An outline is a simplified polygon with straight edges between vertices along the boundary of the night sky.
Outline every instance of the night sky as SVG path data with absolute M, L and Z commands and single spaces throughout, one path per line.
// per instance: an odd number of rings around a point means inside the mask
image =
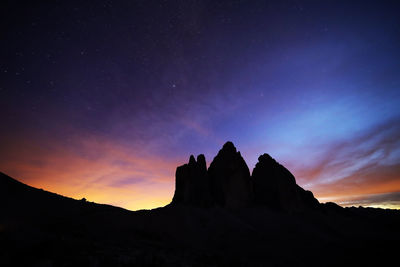
M 289 169 L 296 177 L 298 184 L 313 192 L 321 202 L 334 201 L 342 205 L 359 205 L 379 207 L 400 207 L 400 2 L 374 1 L 203 1 L 40 1 L 1 3 L 0 96 L 0 171 L 33 186 L 75 198 L 121 206 L 133 210 L 163 206 L 172 200 L 175 183 L 175 167 L 188 161 L 189 155 L 204 153 L 208 164 L 226 141 L 231 140 L 241 152 L 251 171 L 261 153 L 268 153 Z

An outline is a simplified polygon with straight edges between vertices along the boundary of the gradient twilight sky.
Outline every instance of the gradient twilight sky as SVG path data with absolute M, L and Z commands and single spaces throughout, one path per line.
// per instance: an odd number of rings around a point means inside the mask
M 321 202 L 334 201 L 340 204 L 400 208 L 400 1 L 237 1 L 144 1 L 57 1 L 1 3 L 0 98 L 0 171 L 31 185 L 68 196 L 125 207 L 132 210 L 157 207 L 169 203 L 173 196 L 175 167 L 188 161 L 189 155 L 205 153 L 208 165 L 226 140 L 232 140 L 252 170 L 260 153 L 268 153 L 289 169 L 296 177 L 298 184 L 313 192 Z

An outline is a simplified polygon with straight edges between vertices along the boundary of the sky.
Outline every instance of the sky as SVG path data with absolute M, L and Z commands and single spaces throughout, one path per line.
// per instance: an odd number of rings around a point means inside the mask
M 299 185 L 313 192 L 320 202 L 334 201 L 343 206 L 365 206 L 387 208 L 400 208 L 400 15 L 400 3 L 396 1 L 98 1 L 46 1 L 40 2 L 6 1 L 1 3 L 0 96 L 0 171 L 30 185 L 74 198 L 120 206 L 130 210 L 149 209 L 166 205 L 171 201 L 174 192 L 176 167 L 187 162 L 190 155 L 205 154 L 208 165 L 226 140 L 233 141 L 252 171 L 260 154 L 268 153 L 294 174 Z

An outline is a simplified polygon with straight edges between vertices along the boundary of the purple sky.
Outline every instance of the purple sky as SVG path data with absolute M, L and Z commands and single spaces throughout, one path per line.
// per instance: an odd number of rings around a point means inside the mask
M 260 1 L 256 3 L 236 1 L 101 1 L 73 4 L 67 0 L 51 3 L 8 3 L 1 9 L 2 45 L 0 52 L 0 111 L 2 122 L 0 129 L 0 170 L 29 184 L 71 196 L 123 206 L 130 209 L 149 208 L 166 204 L 172 198 L 175 167 L 187 161 L 190 154 L 205 153 L 208 164 L 226 140 L 233 141 L 252 170 L 260 153 L 269 153 L 293 172 L 301 186 L 313 191 L 321 201 L 333 200 L 344 205 L 364 205 L 400 208 L 400 12 L 400 5 L 395 1 Z

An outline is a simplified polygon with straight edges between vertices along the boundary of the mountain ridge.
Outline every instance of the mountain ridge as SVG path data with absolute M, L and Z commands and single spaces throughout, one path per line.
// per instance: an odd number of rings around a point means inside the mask
M 171 205 L 178 205 L 180 204 L 204 207 L 216 206 L 220 206 L 234 209 L 257 205 L 267 207 L 278 210 L 283 210 L 291 212 L 296 211 L 303 211 L 309 209 L 316 209 L 320 203 L 313 195 L 311 191 L 304 190 L 297 184 L 294 176 L 285 167 L 280 164 L 268 154 L 264 154 L 259 157 L 258 161 L 251 174 L 245 161 L 232 142 L 227 141 L 212 161 L 208 169 L 206 167 L 206 161 L 203 154 L 197 155 L 197 162 L 192 154 L 188 163 L 177 167 L 176 174 L 176 186 L 174 195 Z
M 343 208 L 334 203 L 316 203 L 307 192 L 295 183 L 295 179 L 289 171 L 266 154 L 261 155 L 251 175 L 240 153 L 229 143 L 214 159 L 207 171 L 205 156 L 190 157 L 188 163 L 178 167 L 176 173 L 177 189 L 171 202 L 167 206 L 150 210 L 131 211 L 108 205 L 73 199 L 28 186 L 0 172 L 0 266 L 206 266 L 335 266 L 342 265 L 369 266 L 384 265 L 396 261 L 400 240 L 400 211 L 369 208 Z M 260 188 L 260 193 L 249 193 L 254 187 Z M 256 185 L 247 183 L 252 176 Z M 296 206 L 298 202 L 303 203 L 307 208 Z M 239 192 L 238 201 L 231 198 Z

